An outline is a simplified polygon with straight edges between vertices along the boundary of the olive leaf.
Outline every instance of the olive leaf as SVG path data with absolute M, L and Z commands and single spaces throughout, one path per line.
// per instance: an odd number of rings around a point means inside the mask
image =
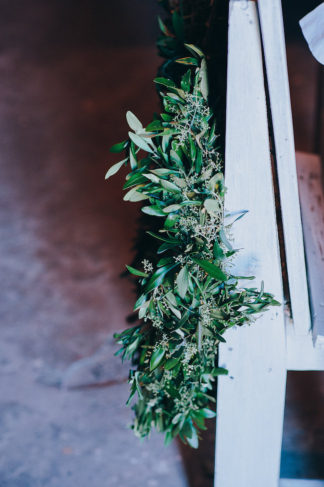
M 138 270 L 128 265 L 126 265 L 126 267 L 130 273 L 136 276 L 143 277 L 148 277 L 148 274 L 144 272 Z
M 184 266 L 180 271 L 177 277 L 176 282 L 179 294 L 182 298 L 184 298 L 188 290 L 189 284 L 189 277 L 188 270 L 187 266 Z
M 122 166 L 126 163 L 128 159 L 125 159 L 117 163 L 110 167 L 110 168 L 107 172 L 105 176 L 106 181 L 108 179 L 119 171 Z
M 228 277 L 227 276 L 219 267 L 213 264 L 206 260 L 203 260 L 192 257 L 192 260 L 197 264 L 211 276 L 220 281 L 226 281 Z
M 148 198 L 148 196 L 144 194 L 137 191 L 140 187 L 143 187 L 141 185 L 137 185 L 126 193 L 124 196 L 124 201 L 127 201 L 136 202 L 144 200 Z
M 211 216 L 216 216 L 218 215 L 221 208 L 219 203 L 217 200 L 208 198 L 204 202 L 204 206 L 208 212 Z
M 141 149 L 147 152 L 152 153 L 154 152 L 147 142 L 141 137 L 138 135 L 131 132 L 128 133 L 128 134 L 130 138 L 134 143 L 136 145 Z
M 158 367 L 161 363 L 165 355 L 165 350 L 161 347 L 154 351 L 151 357 L 150 364 L 150 371 L 152 371 Z
M 147 214 L 153 216 L 165 217 L 166 216 L 162 209 L 158 206 L 154 205 L 150 206 L 146 206 L 141 208 L 142 212 Z
M 124 141 L 113 145 L 110 149 L 110 152 L 115 153 L 119 153 L 126 149 L 128 145 L 128 141 Z
M 132 130 L 136 132 L 141 131 L 143 130 L 143 126 L 142 124 L 136 116 L 130 111 L 129 110 L 126 114 L 127 123 Z

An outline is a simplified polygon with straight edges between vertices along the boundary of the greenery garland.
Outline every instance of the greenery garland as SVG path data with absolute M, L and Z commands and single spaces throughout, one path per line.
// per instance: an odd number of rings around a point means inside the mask
M 142 292 L 135 305 L 141 323 L 116 335 L 122 358 L 132 359 L 136 368 L 131 370 L 129 381 L 131 389 L 128 405 L 136 393 L 138 398 L 133 408 L 135 412 L 134 431 L 140 437 L 148 436 L 153 426 L 165 434 L 166 445 L 177 435 L 192 447 L 198 448 L 198 429 L 205 429 L 205 419 L 216 416 L 210 405 L 215 399 L 212 392 L 216 376 L 228 373 L 217 365 L 217 349 L 219 342 L 224 342 L 224 333 L 229 328 L 251 322 L 255 314 L 266 310 L 269 305 L 278 305 L 272 294 L 253 288 L 240 287 L 239 280 L 252 278 L 232 275 L 230 270 L 233 257 L 237 251 L 231 245 L 229 235 L 232 224 L 244 215 L 244 211 L 230 213 L 224 212 L 224 162 L 218 146 L 218 137 L 215 131 L 215 119 L 208 101 L 208 84 L 206 61 L 202 51 L 193 45 L 186 45 L 192 57 L 179 59 L 177 63 L 190 66 L 178 85 L 170 79 L 160 77 L 154 80 L 160 88 L 164 111 L 145 128 L 133 113 L 127 112 L 127 120 L 130 127 L 129 139 L 112 147 L 112 152 L 127 151 L 127 157 L 110 168 L 106 175 L 107 179 L 128 163 L 131 170 L 126 178 L 124 201 L 145 201 L 142 211 L 161 220 L 160 230 L 156 233 L 148 232 L 152 238 L 160 242 L 157 261 L 153 263 L 144 258 L 142 271 L 126 266 L 130 273 L 138 277 Z

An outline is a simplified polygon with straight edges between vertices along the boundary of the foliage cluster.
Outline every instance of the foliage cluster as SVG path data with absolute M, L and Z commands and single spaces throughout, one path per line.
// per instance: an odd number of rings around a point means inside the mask
M 179 84 L 170 79 L 160 77 L 154 80 L 160 89 L 163 111 L 145 128 L 135 115 L 128 111 L 127 120 L 131 129 L 128 140 L 111 147 L 113 152 L 126 152 L 126 157 L 108 170 L 106 178 L 112 176 L 124 165 L 130 167 L 124 187 L 126 193 L 123 200 L 134 202 L 143 201 L 142 212 L 160 219 L 160 231 L 147 233 L 160 242 L 156 262 L 143 261 L 143 268 L 139 270 L 129 266 L 128 271 L 139 279 L 141 294 L 135 305 L 141 323 L 117 335 L 122 359 L 132 359 L 135 368 L 130 371 L 130 403 L 136 394 L 138 399 L 133 408 L 135 412 L 134 431 L 140 437 L 148 436 L 153 426 L 164 433 L 167 444 L 177 435 L 195 449 L 198 445 L 198 429 L 205 429 L 205 419 L 216 416 L 210 405 L 215 401 L 212 391 L 216 376 L 228 373 L 217 365 L 217 347 L 227 329 L 251 322 L 255 314 L 265 310 L 270 305 L 278 305 L 270 293 L 240 285 L 243 280 L 252 278 L 232 275 L 231 262 L 237 250 L 233 249 L 229 236 L 232 224 L 244 215 L 244 211 L 229 213 L 224 211 L 223 159 L 219 149 L 214 116 L 208 102 L 208 82 L 206 61 L 201 50 L 192 45 L 187 45 L 191 57 L 179 59 L 178 63 L 188 67 Z

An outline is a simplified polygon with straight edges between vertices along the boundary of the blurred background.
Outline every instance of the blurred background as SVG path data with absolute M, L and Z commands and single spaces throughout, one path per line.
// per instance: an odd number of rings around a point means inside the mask
M 127 371 L 113 355 L 112 333 L 127 327 L 126 316 L 134 307 L 133 283 L 120 277 L 126 263 L 131 262 L 139 208 L 122 200 L 122 173 L 105 184 L 104 175 L 110 164 L 119 158 L 109 154 L 109 146 L 124 138 L 127 128 L 124 112 L 130 108 L 146 125 L 159 105 L 152 81 L 160 63 L 154 44 L 157 33 L 157 3 L 153 0 L 0 0 L 0 331 L 0 487 L 115 487 L 161 487 L 210 487 L 213 479 L 213 424 L 197 453 L 175 444 L 166 449 L 161 436 L 153 435 L 149 442 L 140 443 L 127 428 L 132 412 L 124 406 L 128 396 Z M 281 474 L 285 478 L 324 478 L 324 421 L 323 417 L 324 379 L 320 372 L 289 372 L 288 380 Z M 310 53 L 299 29 L 298 20 L 321 2 L 308 0 L 283 0 L 288 45 L 287 50 L 297 151 L 323 153 L 324 107 L 322 69 Z

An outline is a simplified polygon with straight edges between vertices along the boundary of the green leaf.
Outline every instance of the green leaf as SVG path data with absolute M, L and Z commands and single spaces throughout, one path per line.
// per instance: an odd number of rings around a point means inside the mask
M 148 196 L 137 191 L 138 188 L 142 186 L 141 185 L 137 185 L 139 186 L 136 186 L 127 192 L 124 196 L 124 201 L 138 202 L 143 200 L 148 199 Z
M 162 149 L 165 154 L 167 150 L 172 137 L 170 136 L 172 135 L 163 135 L 162 138 Z
M 182 299 L 184 299 L 189 287 L 189 279 L 188 270 L 187 266 L 184 266 L 180 271 L 177 277 L 176 282 L 178 289 L 179 295 L 180 295 Z
M 174 31 L 178 39 L 182 42 L 184 41 L 184 22 L 182 16 L 177 12 L 179 11 L 175 10 L 174 11 L 172 15 L 172 22 Z
M 145 173 L 144 175 L 143 173 L 144 177 L 145 177 L 151 181 L 158 184 L 160 183 L 160 179 L 154 174 L 149 173 Z
M 234 223 L 240 219 L 247 213 L 248 213 L 248 210 L 238 210 L 240 211 L 236 211 L 230 212 L 225 214 L 224 218 L 224 222 L 225 226 L 230 226 Z
M 195 162 L 195 170 L 198 175 L 201 171 L 202 165 L 202 153 L 199 149 L 198 151 Z
M 150 371 L 152 371 L 158 367 L 161 363 L 165 355 L 165 349 L 164 349 L 161 347 L 160 347 L 154 351 L 151 357 L 150 364 Z
M 212 370 L 212 374 L 215 376 L 220 375 L 228 375 L 228 370 L 222 367 L 217 367 Z
M 159 168 L 157 169 L 152 169 L 151 172 L 159 176 L 167 176 L 171 174 L 175 173 L 177 172 L 169 169 L 163 168 Z
M 129 356 L 131 356 L 137 349 L 140 343 L 140 337 L 138 337 L 129 345 L 128 346 L 126 350 L 126 354 Z
M 175 162 L 175 163 L 180 169 L 183 168 L 183 163 L 181 157 L 182 152 L 180 150 L 176 151 L 172 149 L 170 152 L 171 160 Z
M 140 373 L 141 372 L 137 371 L 135 373 L 135 378 L 136 388 L 138 395 L 140 399 L 143 399 L 143 397 L 140 384 L 139 381 L 139 377 Z
M 146 206 L 141 208 L 142 212 L 153 216 L 163 217 L 167 216 L 165 214 L 160 207 L 153 205 L 151 206 Z
M 215 259 L 223 259 L 225 255 L 223 250 L 220 246 L 217 240 L 215 240 L 213 247 L 213 252 Z
M 117 163 L 110 167 L 110 168 L 107 172 L 105 176 L 106 181 L 108 179 L 119 171 L 123 164 L 124 164 L 127 162 L 128 158 L 125 159 Z
M 197 59 L 190 57 L 184 57 L 186 58 L 181 58 L 176 60 L 177 63 L 187 65 L 195 66 L 199 66 L 199 63 Z
M 165 364 L 165 368 L 166 370 L 170 370 L 178 364 L 180 360 L 180 358 L 171 358 L 167 360 Z
M 151 291 L 163 283 L 164 279 L 168 272 L 169 272 L 179 264 L 171 264 L 173 265 L 169 265 L 158 268 L 149 280 L 145 288 L 145 293 L 147 293 Z
M 144 139 L 138 135 L 131 132 L 128 133 L 130 138 L 134 143 L 136 145 L 141 149 L 145 151 L 150 153 L 154 153 L 154 151 L 152 149 Z
M 192 161 L 195 161 L 196 157 L 196 154 L 197 150 L 196 145 L 192 137 L 189 137 L 190 149 L 190 156 Z
M 206 61 L 207 60 L 203 59 L 201 64 L 200 75 L 200 89 L 204 99 L 207 100 L 208 96 L 209 89 L 208 86 L 208 81 L 207 66 Z
M 177 87 L 175 83 L 171 80 L 163 77 L 157 77 L 159 78 L 155 78 L 154 81 L 155 83 L 161 85 L 171 88 L 175 88 Z
M 206 199 L 204 202 L 204 206 L 209 214 L 212 216 L 218 216 L 220 213 L 220 209 L 221 211 L 220 205 L 218 201 L 214 199 Z
M 175 213 L 169 213 L 164 223 L 164 228 L 166 229 L 170 229 L 175 226 L 175 225 L 179 218 L 179 215 Z
M 172 424 L 176 424 L 180 422 L 184 416 L 184 414 L 182 413 L 178 413 L 173 417 L 172 422 Z
M 143 126 L 142 124 L 139 120 L 131 111 L 127 111 L 126 115 L 126 119 L 129 126 L 135 132 L 143 130 Z
M 165 436 L 164 445 L 167 446 L 172 443 L 173 438 L 172 433 L 169 431 L 167 431 Z
M 220 238 L 222 242 L 228 250 L 233 250 L 233 248 L 231 244 L 228 240 L 225 233 L 224 229 L 222 228 L 219 233 Z
M 201 202 L 200 201 L 188 200 L 187 201 L 183 201 L 181 204 L 181 206 L 200 206 L 201 204 Z
M 145 295 L 147 294 L 142 294 L 137 300 L 134 306 L 134 311 L 136 311 L 141 307 L 143 306 L 146 301 L 147 296 Z
M 163 129 L 164 128 L 160 120 L 155 120 L 151 122 L 145 129 L 146 132 L 155 132 Z
M 110 152 L 115 153 L 119 153 L 126 149 L 126 148 L 128 145 L 128 141 L 124 141 L 113 145 L 110 149 Z
M 190 52 L 192 54 L 195 56 L 199 55 L 198 56 L 198 57 L 203 58 L 204 56 L 204 54 L 199 48 L 192 44 L 189 44 L 185 43 L 184 45 Z
M 208 408 L 204 408 L 198 412 L 205 418 L 207 418 L 207 419 L 216 417 L 216 412 L 213 411 Z
M 177 304 L 177 301 L 175 296 L 170 290 L 165 296 L 165 297 L 171 305 L 175 306 L 176 308 Z
M 137 172 L 128 173 L 130 174 L 130 178 L 126 178 L 126 182 L 123 187 L 123 189 L 127 189 L 133 186 L 142 184 L 147 182 L 147 180 L 141 173 Z
M 160 183 L 163 188 L 170 192 L 177 193 L 181 192 L 181 189 L 173 183 L 169 181 L 165 180 L 161 179 L 163 180 L 160 180 Z
M 164 242 L 172 244 L 179 244 L 182 242 L 180 241 L 179 240 L 170 238 L 166 238 L 160 235 L 150 231 L 146 232 L 153 237 Z
M 147 179 L 139 172 L 131 172 L 126 179 L 126 183 L 124 184 L 123 189 L 127 189 L 133 187 L 131 186 L 136 186 L 147 182 Z
M 173 204 L 168 206 L 163 209 L 164 213 L 169 213 L 179 210 L 181 207 L 181 205 L 177 204 Z
M 166 26 L 163 22 L 161 18 L 159 16 L 158 18 L 158 22 L 160 29 L 166 36 L 170 37 L 174 37 L 173 35 Z
M 199 441 L 197 432 L 195 427 L 193 425 L 192 428 L 192 433 L 190 438 L 186 436 L 186 440 L 187 442 L 192 448 L 197 449 L 199 445 Z
M 182 76 L 181 83 L 181 87 L 184 91 L 188 92 L 190 91 L 191 83 L 191 71 L 189 68 L 186 73 Z
M 146 273 L 138 270 L 130 266 L 126 265 L 127 270 L 132 274 L 136 276 L 143 277 L 147 277 L 150 275 Z
M 163 258 L 158 261 L 157 266 L 157 267 L 161 267 L 167 264 L 173 263 L 174 261 L 175 260 L 171 257 L 165 257 L 167 258 Z
M 222 281 L 226 281 L 228 277 L 223 272 L 219 267 L 211 263 L 207 260 L 202 260 L 192 257 L 192 260 L 202 268 L 206 272 L 217 280 Z
M 129 150 L 129 156 L 131 169 L 136 169 L 138 165 L 136 157 L 136 153 L 133 142 L 132 144 L 131 142 L 130 152 Z

